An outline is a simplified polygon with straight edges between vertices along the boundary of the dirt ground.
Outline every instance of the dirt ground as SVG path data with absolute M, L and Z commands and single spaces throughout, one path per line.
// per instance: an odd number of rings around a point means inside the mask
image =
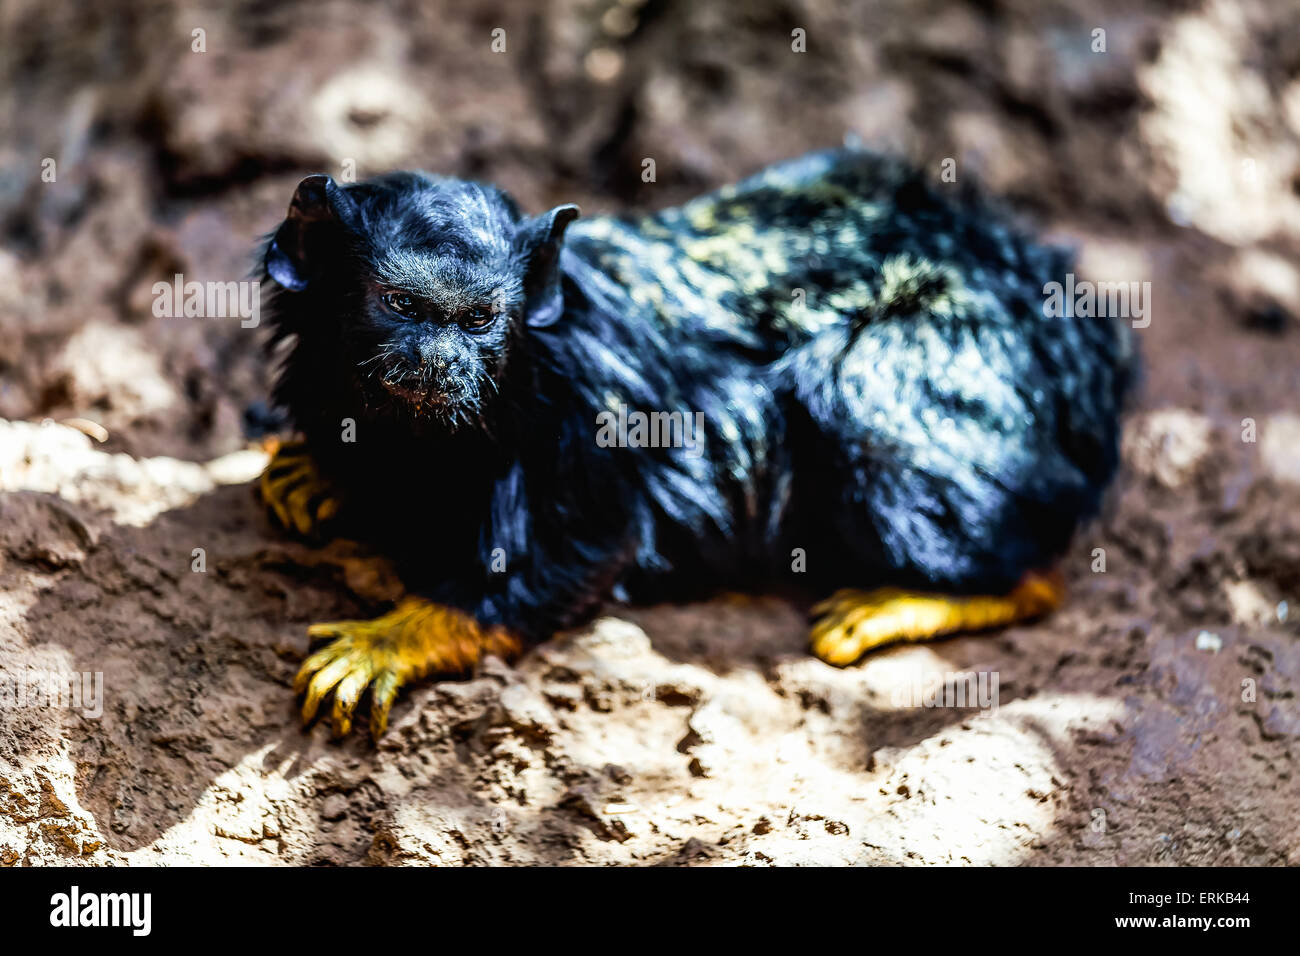
M 0 864 L 1086 864 L 1300 864 L 1300 702 L 1300 6 L 1247 0 L 700 3 L 677 0 L 529 3 L 394 2 L 359 13 L 344 5 L 57 4 L 4 0 L 0 12 L 0 558 Z M 667 205 L 778 160 L 850 135 L 936 170 L 949 158 L 1054 238 L 1078 245 L 1082 277 L 1151 282 L 1150 325 L 1135 332 L 1146 361 L 1146 382 L 1126 431 L 1124 472 L 1103 519 L 1081 532 L 1064 565 L 1072 596 L 1064 610 L 1039 624 L 889 651 L 840 671 L 807 656 L 803 614 L 775 600 L 723 599 L 690 607 L 621 608 L 508 664 L 491 659 L 471 681 L 424 682 L 404 695 L 380 744 L 298 728 L 291 685 L 311 622 L 370 613 L 338 568 L 342 545 L 318 554 L 274 532 L 249 485 L 264 461 L 245 431 L 244 410 L 268 390 L 262 333 L 233 319 L 155 318 L 154 281 L 244 279 L 256 239 L 276 225 L 301 174 L 418 166 L 497 182 L 533 211 L 568 200 L 591 212 Z M 102 706 L 20 706 L 9 686 L 102 674 Z M 996 707 L 929 706 L 921 690 L 953 671 L 997 677 Z M 642 182 L 642 158 L 656 159 L 657 182 Z

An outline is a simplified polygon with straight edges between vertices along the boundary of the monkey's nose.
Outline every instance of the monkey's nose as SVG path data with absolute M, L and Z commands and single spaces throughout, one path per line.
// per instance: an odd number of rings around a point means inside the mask
M 453 348 L 447 343 L 432 338 L 421 343 L 418 352 L 422 365 L 427 365 L 437 372 L 444 372 L 451 366 L 455 357 Z

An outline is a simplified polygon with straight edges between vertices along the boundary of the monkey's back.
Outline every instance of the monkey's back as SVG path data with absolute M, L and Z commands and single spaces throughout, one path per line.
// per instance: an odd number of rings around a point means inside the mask
M 845 148 L 814 153 L 767 169 L 747 179 L 677 206 L 647 215 L 600 217 L 578 221 L 569 230 L 566 252 L 610 278 L 627 296 L 620 306 L 636 322 L 661 325 L 670 337 L 728 343 L 770 359 L 855 315 L 865 315 L 878 308 L 885 261 L 900 257 L 941 264 L 958 274 L 969 289 L 992 293 L 1010 310 L 1041 305 L 1042 276 L 1055 272 L 1064 261 L 1060 253 L 1027 243 L 967 190 L 930 184 L 918 171 L 896 159 L 861 150 Z
M 667 482 L 661 524 L 689 526 L 681 551 L 697 546 L 705 523 L 742 542 L 747 553 L 813 540 L 839 564 L 908 573 L 954 586 L 994 586 L 1060 551 L 1077 522 L 1093 513 L 1115 468 L 1120 405 L 1133 375 L 1125 333 L 1111 319 L 1044 316 L 1044 283 L 1062 279 L 1071 262 L 1065 251 L 1035 243 L 973 192 L 933 183 L 899 160 L 844 148 L 814 154 L 767 169 L 735 185 L 655 214 L 581 220 L 570 229 L 564 269 L 592 310 L 577 309 L 574 335 L 611 346 L 619 364 L 652 385 L 639 399 L 657 408 L 702 410 L 709 444 L 708 468 L 673 454 L 646 459 L 681 479 Z M 608 363 L 596 360 L 590 370 L 589 395 L 625 400 L 626 389 L 603 387 Z

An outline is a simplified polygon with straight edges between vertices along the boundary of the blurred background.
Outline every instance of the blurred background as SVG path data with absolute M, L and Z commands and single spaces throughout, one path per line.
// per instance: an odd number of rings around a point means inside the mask
M 106 711 L 94 722 L 53 710 L 0 710 L 0 862 L 441 862 L 1300 863 L 1296 689 L 1300 678 L 1300 274 L 1300 5 L 1291 0 L 534 0 L 247 3 L 0 0 L 0 671 L 103 672 Z M 1072 597 L 1051 619 L 1000 633 L 896 649 L 840 671 L 806 656 L 807 621 L 781 602 L 631 609 L 467 682 L 425 682 L 403 698 L 381 747 L 298 731 L 290 686 L 313 621 L 375 614 L 337 570 L 340 556 L 303 547 L 270 529 L 248 485 L 265 458 L 249 448 L 243 412 L 268 393 L 264 332 L 231 319 L 155 317 L 154 282 L 240 280 L 252 274 L 255 245 L 280 222 L 299 177 L 322 170 L 344 180 L 409 166 L 496 182 L 532 211 L 575 200 L 586 214 L 666 206 L 847 135 L 986 188 L 1046 235 L 1077 247 L 1081 278 L 1151 283 L 1150 326 L 1135 332 L 1147 378 L 1125 432 L 1125 467 L 1104 518 L 1081 533 L 1063 565 Z M 1003 704 L 989 719 L 897 704 L 899 688 L 951 669 L 999 673 Z M 207 573 L 191 573 L 194 548 L 206 549 Z
M 1146 338 L 1157 394 L 1178 403 L 1251 404 L 1251 386 L 1293 387 L 1267 342 L 1291 327 L 1300 295 L 1300 7 L 1247 0 L 901 0 L 708 3 L 691 0 L 559 0 L 555 2 L 179 3 L 133 0 L 91 5 L 2 0 L 0 15 L 0 418 L 85 416 L 108 427 L 112 447 L 136 453 L 207 457 L 240 445 L 242 407 L 266 390 L 266 369 L 256 357 L 259 334 L 230 321 L 155 319 L 150 286 L 179 272 L 198 281 L 244 278 L 256 240 L 279 221 L 298 177 L 313 170 L 360 177 L 412 166 L 492 181 L 512 192 L 529 211 L 576 200 L 587 213 L 671 204 L 785 158 L 856 135 L 869 146 L 903 153 L 937 174 L 945 158 L 1058 237 L 1080 243 L 1083 271 L 1096 277 L 1154 281 L 1155 321 Z M 1227 376 L 1224 395 L 1201 395 L 1199 375 Z M 641 161 L 656 160 L 657 181 L 642 182 Z M 795 30 L 803 30 L 806 53 L 793 51 Z M 42 179 L 52 158 L 56 181 Z

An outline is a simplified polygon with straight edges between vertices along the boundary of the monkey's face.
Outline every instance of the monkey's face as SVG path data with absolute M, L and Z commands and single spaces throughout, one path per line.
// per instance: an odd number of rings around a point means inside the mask
M 478 419 L 486 399 L 499 392 L 508 347 L 515 336 L 523 304 L 523 278 L 512 260 L 508 243 L 473 241 L 466 230 L 448 229 L 434 243 L 391 248 L 361 262 L 359 309 L 346 333 L 349 357 L 355 359 L 354 379 L 368 401 L 381 403 L 386 399 L 401 404 L 411 415 L 434 418 L 455 428 Z M 483 232 L 484 237 L 498 238 L 501 234 Z
M 563 313 L 557 258 L 564 228 L 577 214 L 577 207 L 563 206 L 535 218 L 521 217 L 513 202 L 496 188 L 405 172 L 344 188 L 323 176 L 310 177 L 299 186 L 288 215 L 266 253 L 267 272 L 305 312 L 295 331 L 331 354 L 360 403 L 452 429 L 480 422 L 503 384 L 509 353 L 532 328 L 551 324 Z

